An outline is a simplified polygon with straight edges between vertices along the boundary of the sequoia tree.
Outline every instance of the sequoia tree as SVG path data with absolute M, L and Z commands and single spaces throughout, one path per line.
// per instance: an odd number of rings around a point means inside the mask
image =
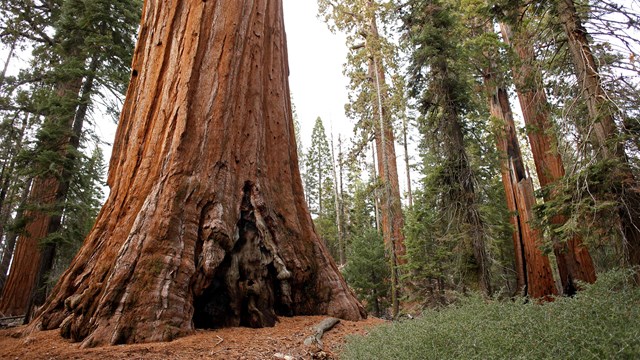
M 278 315 L 325 314 L 353 320 L 366 316 L 315 233 L 305 202 L 299 171 L 289 92 L 286 44 L 281 1 L 178 1 L 170 5 L 157 1 L 145 1 L 133 63 L 131 79 L 115 139 L 108 177 L 111 192 L 84 244 L 30 327 L 45 329 L 60 328 L 63 336 L 88 346 L 170 340 L 201 327 L 236 326 L 273 326 Z
M 496 141 L 501 157 L 501 174 L 508 208 L 511 214 L 510 221 L 514 228 L 512 236 L 514 242 L 515 258 L 518 291 L 523 290 L 523 295 L 539 298 L 557 294 L 551 268 L 548 257 L 543 254 L 539 247 L 542 241 L 542 233 L 531 224 L 533 217 L 533 205 L 535 201 L 532 182 L 526 171 L 516 132 L 515 123 L 507 91 L 497 73 L 496 66 L 490 66 L 484 74 L 484 80 L 488 97 L 490 112 L 497 122 Z
M 387 72 L 396 67 L 397 45 L 392 44 L 379 30 L 378 23 L 387 20 L 393 6 L 392 1 L 341 1 L 336 3 L 328 0 L 318 0 L 319 9 L 331 29 L 336 29 L 347 33 L 347 44 L 351 51 L 344 71 L 350 79 L 352 103 L 346 106 L 348 116 L 359 119 L 356 128 L 360 129 L 368 140 L 371 135 L 374 141 L 379 182 L 381 229 L 391 268 L 392 298 L 392 312 L 395 318 L 399 311 L 400 265 L 406 264 L 403 228 L 404 222 L 398 177 L 393 116 L 405 110 L 397 103 L 393 103 L 393 93 L 398 90 L 396 84 L 389 84 L 387 80 Z
M 557 0 L 555 4 L 558 18 L 564 30 L 567 39 L 567 43 L 575 69 L 575 74 L 580 86 L 580 93 L 587 106 L 589 118 L 591 125 L 588 136 L 596 149 L 596 154 L 599 159 L 611 161 L 618 166 L 613 169 L 608 169 L 609 175 L 613 180 L 612 186 L 617 193 L 618 213 L 620 220 L 620 227 L 625 239 L 628 261 L 633 266 L 640 266 L 640 229 L 638 225 L 640 221 L 640 192 L 637 186 L 637 181 L 629 164 L 629 160 L 624 147 L 621 134 L 616 124 L 615 113 L 615 104 L 609 103 L 606 92 L 603 87 L 601 76 L 589 39 L 589 35 L 580 18 L 573 0 Z

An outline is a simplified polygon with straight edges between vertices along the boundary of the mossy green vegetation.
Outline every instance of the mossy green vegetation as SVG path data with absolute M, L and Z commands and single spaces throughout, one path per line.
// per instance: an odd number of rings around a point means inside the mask
M 595 285 L 587 285 L 574 298 L 557 298 L 553 302 L 542 304 L 518 300 L 487 300 L 478 295 L 466 297 L 454 305 L 437 310 L 427 310 L 419 319 L 395 322 L 372 330 L 369 335 L 349 338 L 341 359 L 580 359 L 630 359 L 640 357 L 640 288 L 633 284 L 633 275 L 628 271 L 613 271 L 601 275 Z

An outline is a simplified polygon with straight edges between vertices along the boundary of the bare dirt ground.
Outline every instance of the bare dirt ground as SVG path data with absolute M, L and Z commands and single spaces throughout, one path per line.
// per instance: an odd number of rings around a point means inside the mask
M 213 330 L 198 330 L 192 335 L 166 343 L 154 343 L 112 346 L 89 349 L 80 349 L 79 345 L 61 337 L 58 330 L 36 332 L 24 337 L 19 337 L 20 332 L 24 327 L 0 330 L 0 359 L 98 359 L 102 360 L 121 359 L 243 359 L 247 360 L 260 359 L 339 359 L 339 353 L 347 335 L 356 334 L 365 334 L 370 329 L 386 321 L 372 317 L 359 322 L 341 321 L 322 338 L 324 355 L 303 344 L 305 338 L 314 334 L 313 326 L 321 322 L 326 317 L 318 316 L 303 316 L 289 318 L 281 317 L 275 327 L 258 329 L 244 328 L 229 328 Z

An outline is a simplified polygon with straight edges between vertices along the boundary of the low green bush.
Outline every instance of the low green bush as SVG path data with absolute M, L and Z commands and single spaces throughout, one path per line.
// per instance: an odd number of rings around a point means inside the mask
M 596 284 L 587 286 L 573 298 L 558 298 L 542 305 L 520 299 L 516 301 L 487 300 L 478 295 L 467 297 L 456 304 L 439 310 L 428 310 L 418 319 L 395 322 L 372 330 L 368 336 L 350 337 L 341 356 L 342 359 L 564 359 L 640 359 L 640 288 L 632 284 L 633 275 L 628 271 L 615 271 L 600 275 Z

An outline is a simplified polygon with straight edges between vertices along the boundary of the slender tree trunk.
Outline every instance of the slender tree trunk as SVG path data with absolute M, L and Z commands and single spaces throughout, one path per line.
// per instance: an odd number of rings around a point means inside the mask
M 381 234 L 382 230 L 380 218 L 380 208 L 379 210 L 380 195 L 379 197 L 377 186 L 374 189 L 374 200 L 375 224 L 378 234 Z M 375 147 L 375 143 L 373 143 L 371 147 L 372 155 L 372 169 L 373 178 L 378 180 L 378 176 L 376 168 L 376 159 L 377 159 Z
M 404 154 L 406 173 L 407 192 L 408 200 L 408 204 L 409 208 L 413 208 L 413 198 L 411 184 L 410 164 L 408 151 L 407 134 L 407 124 L 406 117 L 403 117 L 403 140 Z
M 7 149 L 9 159 L 7 159 L 8 163 L 3 164 L 2 172 L 0 179 L 2 182 L 2 188 L 0 191 L 0 240 L 3 238 L 6 226 L 10 218 L 11 214 L 15 209 L 14 204 L 14 197 L 17 190 L 13 182 L 17 180 L 17 176 L 14 172 L 16 163 L 16 156 L 22 149 L 22 143 L 24 139 L 25 133 L 29 120 L 29 116 L 26 115 L 16 139 L 16 143 L 13 145 L 6 144 L 11 149 Z M 8 204 L 4 202 L 7 200 L 7 195 L 10 200 Z M 11 254 L 13 254 L 13 246 L 12 244 Z M 5 256 L 5 253 L 3 253 L 3 260 Z
M 501 172 L 508 208 L 511 214 L 510 222 L 515 226 L 513 234 L 518 291 L 523 291 L 523 295 L 539 298 L 557 294 L 557 292 L 548 258 L 539 249 L 543 238 L 539 230 L 534 229 L 530 223 L 532 212 L 532 207 L 535 202 L 532 184 L 526 173 L 518 140 L 512 111 L 507 91 L 504 87 L 498 85 L 492 68 L 485 73 L 485 85 L 487 90 L 491 115 L 500 121 L 501 127 L 496 137 L 498 150 L 501 155 Z
M 332 172 L 334 184 L 334 201 L 336 216 L 336 222 L 338 239 L 338 243 L 339 265 L 345 265 L 344 241 L 342 227 L 342 221 L 341 206 L 340 201 L 341 195 L 339 192 L 339 186 L 342 185 L 338 183 L 338 179 L 335 167 L 334 143 L 333 142 L 333 133 L 331 133 L 331 142 L 330 144 L 331 148 L 332 168 Z
M 343 280 L 328 252 L 316 234 L 305 202 L 298 166 L 287 75 L 288 69 L 281 0 L 250 2 L 182 2 L 170 5 L 160 2 L 145 2 L 130 84 L 118 128 L 108 177 L 111 193 L 86 241 L 30 328 L 61 329 L 62 335 L 87 346 L 168 340 L 190 333 L 196 327 L 237 326 L 273 326 L 278 315 L 327 314 L 356 321 L 366 314 Z
M 0 76 L 0 83 L 4 82 L 10 61 L 12 58 L 14 54 L 16 43 L 15 39 L 11 44 L 10 49 L 4 64 L 3 69 Z
M 565 169 L 560 155 L 558 151 L 558 144 L 549 115 L 549 105 L 543 88 L 541 74 L 534 68 L 535 60 L 534 50 L 530 42 L 530 33 L 524 29 L 519 29 L 514 35 L 509 25 L 502 23 L 501 27 L 503 38 L 507 44 L 512 46 L 518 58 L 518 65 L 513 65 L 514 81 L 527 130 L 528 136 L 540 185 L 544 188 L 551 187 L 563 178 L 565 174 Z M 554 239 L 554 250 L 564 294 L 573 294 L 576 289 L 575 280 L 591 283 L 595 282 L 596 276 L 593 261 L 588 250 L 582 243 L 582 238 L 577 234 L 565 242 Z M 551 218 L 551 223 L 556 226 L 563 226 L 567 220 L 566 216 L 559 214 Z M 545 201 L 553 201 L 557 195 L 552 191 L 545 193 Z
M 340 216 L 339 229 L 343 245 L 342 245 L 345 258 L 345 262 L 347 261 L 346 257 L 347 235 L 345 229 L 345 224 L 349 222 L 348 214 L 347 217 L 344 210 L 344 193 L 343 184 L 344 186 L 343 177 L 343 168 L 344 162 L 342 148 L 342 140 L 339 134 L 338 141 L 338 170 L 339 192 L 339 210 Z
M 560 20 L 567 36 L 568 44 L 575 68 L 579 85 L 582 91 L 582 96 L 586 102 L 593 131 L 593 140 L 597 146 L 597 151 L 600 158 L 608 160 L 617 160 L 620 165 L 620 174 L 616 174 L 620 183 L 615 185 L 618 189 L 620 200 L 618 210 L 628 254 L 628 260 L 631 265 L 640 265 L 640 194 L 633 174 L 629 165 L 621 135 L 614 121 L 614 111 L 608 101 L 601 83 L 601 78 L 589 42 L 586 31 L 577 13 L 573 0 L 557 0 L 557 9 Z M 640 279 L 640 270 L 637 275 Z
M 377 96 L 377 103 L 374 107 L 374 115 L 376 134 L 375 141 L 378 158 L 378 169 L 383 189 L 381 202 L 381 220 L 383 240 L 389 256 L 391 268 L 391 291 L 392 315 L 394 319 L 399 313 L 399 295 L 400 289 L 398 265 L 403 259 L 405 253 L 404 244 L 404 238 L 402 232 L 403 220 L 401 209 L 393 135 L 393 131 L 385 120 L 385 112 L 383 107 L 381 81 L 384 77 L 384 72 L 380 73 L 375 57 L 371 58 L 369 66 L 370 73 L 375 81 L 374 85 Z M 395 175 L 391 174 L 392 170 Z
M 77 160 L 75 152 L 79 149 L 82 131 L 90 103 L 93 92 L 95 77 L 99 62 L 99 58 L 95 55 L 90 62 L 88 74 L 83 83 L 80 93 L 80 102 L 75 115 L 72 127 L 72 131 L 69 141 L 69 149 L 65 150 L 67 166 L 63 171 L 60 177 L 61 180 L 56 195 L 56 204 L 63 204 L 66 200 L 71 183 L 72 177 L 77 168 Z M 30 297 L 25 317 L 25 324 L 30 321 L 33 306 L 40 306 L 45 302 L 47 291 L 46 285 L 49 274 L 53 267 L 57 248 L 56 242 L 48 242 L 41 246 L 41 262 L 37 273 L 36 282 L 33 295 Z M 62 214 L 58 213 L 51 216 L 48 234 L 54 233 L 59 230 L 62 223 Z
M 374 121 L 375 142 L 378 159 L 378 171 L 383 187 L 383 197 L 381 203 L 381 221 L 383 238 L 389 254 L 391 265 L 392 299 L 393 317 L 397 316 L 399 312 L 399 275 L 398 266 L 406 263 L 405 255 L 406 251 L 402 230 L 404 226 L 398 177 L 394 135 L 392 126 L 388 119 L 389 115 L 384 105 L 387 95 L 385 84 L 385 72 L 383 66 L 379 63 L 377 54 L 371 54 L 369 62 L 369 75 L 376 93 L 373 115 Z M 376 22 L 376 17 L 372 14 L 370 19 L 368 36 L 367 41 L 379 39 L 379 35 Z M 371 1 L 368 6 L 372 6 Z

